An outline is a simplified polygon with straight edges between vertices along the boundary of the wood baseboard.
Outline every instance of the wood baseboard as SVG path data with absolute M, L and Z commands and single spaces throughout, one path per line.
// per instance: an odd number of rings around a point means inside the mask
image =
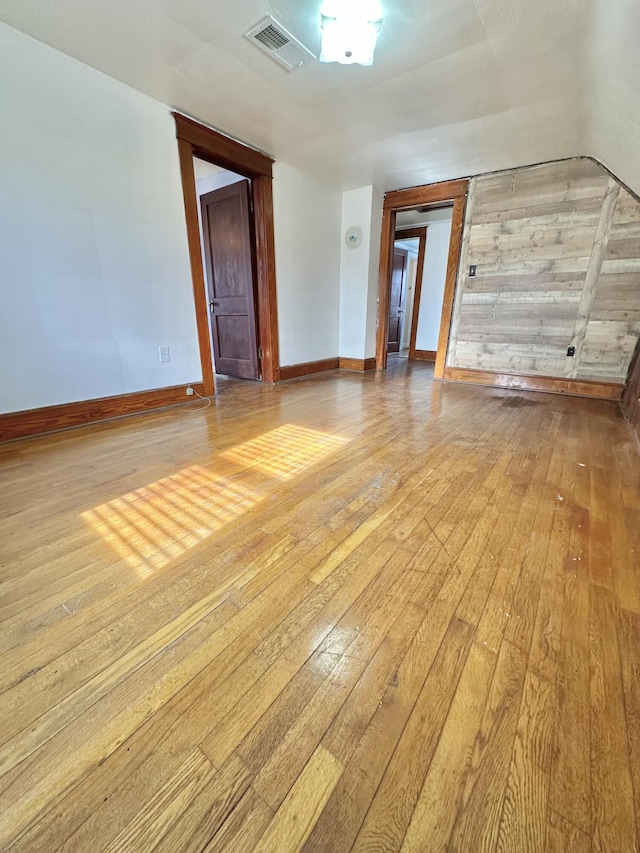
M 410 358 L 427 361 L 435 362 L 437 355 L 437 351 L 416 349 L 412 356 L 410 353 Z
M 376 358 L 372 357 L 367 359 L 350 358 L 340 357 L 339 364 L 340 369 L 364 372 L 364 371 L 373 370 L 376 368 Z
M 197 393 L 204 396 L 204 387 L 202 382 L 191 382 L 182 385 L 82 401 L 4 414 L 0 414 L 0 443 L 26 437 L 94 423 L 127 415 L 142 413 L 182 403 L 186 403 L 195 399 L 186 396 L 185 391 L 186 385 L 190 384 Z
M 463 368 L 445 367 L 443 379 L 447 380 L 529 391 L 536 391 L 594 398 L 615 401 L 621 401 L 624 390 L 624 384 L 602 381 L 592 381 L 543 376 L 510 374 Z
M 292 379 L 311 375 L 336 369 L 339 367 L 339 358 L 333 358 L 299 364 L 281 367 L 279 371 L 279 377 L 280 381 L 284 381 Z

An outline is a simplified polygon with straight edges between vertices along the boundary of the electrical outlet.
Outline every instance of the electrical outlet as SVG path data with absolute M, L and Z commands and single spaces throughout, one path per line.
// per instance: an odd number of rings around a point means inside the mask
M 161 363 L 167 363 L 171 361 L 170 354 L 170 346 L 159 346 L 159 358 Z
M 469 277 L 475 277 L 476 275 L 476 265 L 470 265 L 469 270 Z
M 186 387 L 186 395 L 190 396 L 194 395 L 194 390 L 190 385 Z
M 567 350 L 567 357 L 574 357 L 575 355 L 575 346 L 569 346 Z

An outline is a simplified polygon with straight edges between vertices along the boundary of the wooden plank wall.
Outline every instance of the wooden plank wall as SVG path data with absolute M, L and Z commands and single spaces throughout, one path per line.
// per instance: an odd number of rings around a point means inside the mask
M 622 402 L 623 409 L 632 426 L 635 431 L 640 446 L 640 342 L 639 340 L 634 354 L 629 371 L 627 384 Z
M 474 178 L 471 183 L 447 366 L 452 367 L 585 380 L 624 382 L 640 330 L 640 204 L 603 169 L 590 159 L 577 159 Z M 567 357 L 567 347 L 576 347 L 576 357 Z M 469 265 L 476 265 L 476 277 L 469 277 Z

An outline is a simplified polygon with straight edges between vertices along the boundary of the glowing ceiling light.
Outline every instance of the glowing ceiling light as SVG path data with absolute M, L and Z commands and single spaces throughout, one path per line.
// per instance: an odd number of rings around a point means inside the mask
M 383 21 L 381 7 L 377 0 L 327 0 L 323 7 L 321 18 L 322 25 L 321 62 L 337 62 L 343 64 L 358 64 L 366 66 L 372 65 L 377 41 Z

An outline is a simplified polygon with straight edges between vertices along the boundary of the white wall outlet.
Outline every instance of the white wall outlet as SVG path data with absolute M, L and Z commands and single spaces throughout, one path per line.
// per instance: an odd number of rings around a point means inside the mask
M 170 352 L 170 346 L 159 346 L 159 358 L 161 363 L 167 363 L 171 361 Z
M 186 395 L 190 396 L 194 395 L 194 390 L 190 385 L 186 387 Z

